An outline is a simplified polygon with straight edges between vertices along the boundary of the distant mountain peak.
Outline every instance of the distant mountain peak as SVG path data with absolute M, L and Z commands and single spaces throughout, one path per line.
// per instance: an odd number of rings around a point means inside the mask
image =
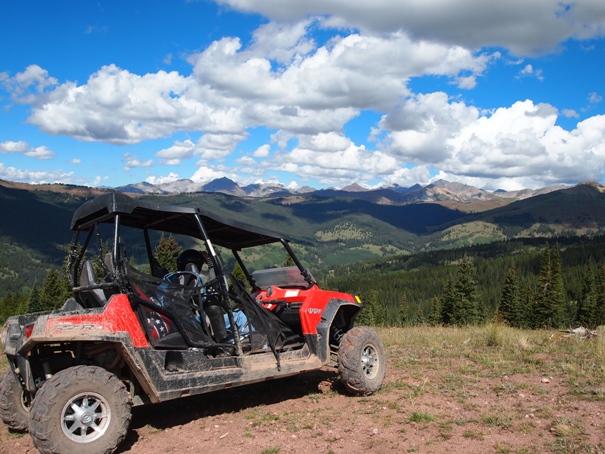
M 234 181 L 226 177 L 222 177 L 213 180 L 208 183 L 204 185 L 204 190 L 211 192 L 219 190 L 228 189 L 235 187 L 239 187 L 239 185 Z
M 205 192 L 218 192 L 238 196 L 243 196 L 247 195 L 245 191 L 240 187 L 238 183 L 226 177 L 222 177 L 213 180 L 203 186 L 202 189 Z
M 600 192 L 605 192 L 605 186 L 602 185 L 594 181 L 584 181 L 580 183 L 579 182 L 578 186 L 583 185 L 592 187 L 596 189 Z
M 364 192 L 369 190 L 356 183 L 354 183 L 352 184 L 342 188 L 341 190 L 347 192 Z

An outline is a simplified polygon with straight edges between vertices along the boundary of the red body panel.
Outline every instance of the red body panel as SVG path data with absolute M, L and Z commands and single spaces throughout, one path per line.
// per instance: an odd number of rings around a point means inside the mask
M 299 312 L 303 334 L 317 334 L 317 326 L 322 318 L 322 314 L 330 300 L 336 299 L 349 301 L 358 304 L 353 295 L 338 292 L 321 290 L 316 284 L 308 290 L 283 288 L 272 286 L 268 289 L 259 293 L 255 299 L 267 309 L 271 310 L 275 310 L 279 302 L 296 303 L 302 303 Z
M 124 294 L 119 294 L 112 297 L 102 313 L 86 314 L 81 314 L 51 318 L 47 321 L 46 328 L 46 335 L 50 338 L 63 335 L 67 332 L 74 333 L 77 331 L 92 333 L 96 331 L 107 331 L 111 333 L 122 332 L 127 332 L 131 338 L 135 347 L 149 347 L 149 343 L 137 317 L 132 309 L 128 297 Z

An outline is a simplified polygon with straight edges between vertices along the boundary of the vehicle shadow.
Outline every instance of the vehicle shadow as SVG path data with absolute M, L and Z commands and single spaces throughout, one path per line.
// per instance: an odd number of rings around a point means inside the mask
M 126 439 L 120 446 L 116 453 L 128 452 L 139 439 L 137 429 L 149 426 L 157 430 L 163 430 L 176 426 L 182 425 L 201 418 L 231 413 L 237 413 L 243 410 L 261 405 L 266 405 L 299 398 L 319 392 L 320 385 L 331 384 L 331 388 L 340 393 L 345 393 L 344 388 L 337 379 L 339 372 L 335 369 L 326 367 L 320 370 L 306 373 L 299 375 L 200 395 L 178 399 L 158 404 L 134 407 L 132 411 L 132 422 Z

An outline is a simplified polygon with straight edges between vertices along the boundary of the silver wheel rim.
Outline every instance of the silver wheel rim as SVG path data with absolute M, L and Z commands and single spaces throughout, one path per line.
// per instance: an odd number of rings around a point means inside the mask
M 377 352 L 373 345 L 369 344 L 363 348 L 361 356 L 362 370 L 364 375 L 369 379 L 373 379 L 377 376 L 379 367 L 379 360 Z
M 109 425 L 111 418 L 111 412 L 109 404 L 103 396 L 93 392 L 87 392 L 78 394 L 70 399 L 63 408 L 61 425 L 64 434 L 71 440 L 77 443 L 89 443 L 103 436 Z

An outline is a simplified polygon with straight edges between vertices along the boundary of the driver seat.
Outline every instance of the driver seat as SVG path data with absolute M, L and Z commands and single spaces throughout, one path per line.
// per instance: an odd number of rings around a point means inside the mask
M 78 292 L 78 296 L 83 307 L 87 308 L 102 307 L 106 305 L 107 299 L 104 291 L 97 286 L 99 285 L 96 281 L 96 277 L 93 265 L 90 260 L 85 260 L 83 263 L 79 278 L 79 286 L 83 289 Z

